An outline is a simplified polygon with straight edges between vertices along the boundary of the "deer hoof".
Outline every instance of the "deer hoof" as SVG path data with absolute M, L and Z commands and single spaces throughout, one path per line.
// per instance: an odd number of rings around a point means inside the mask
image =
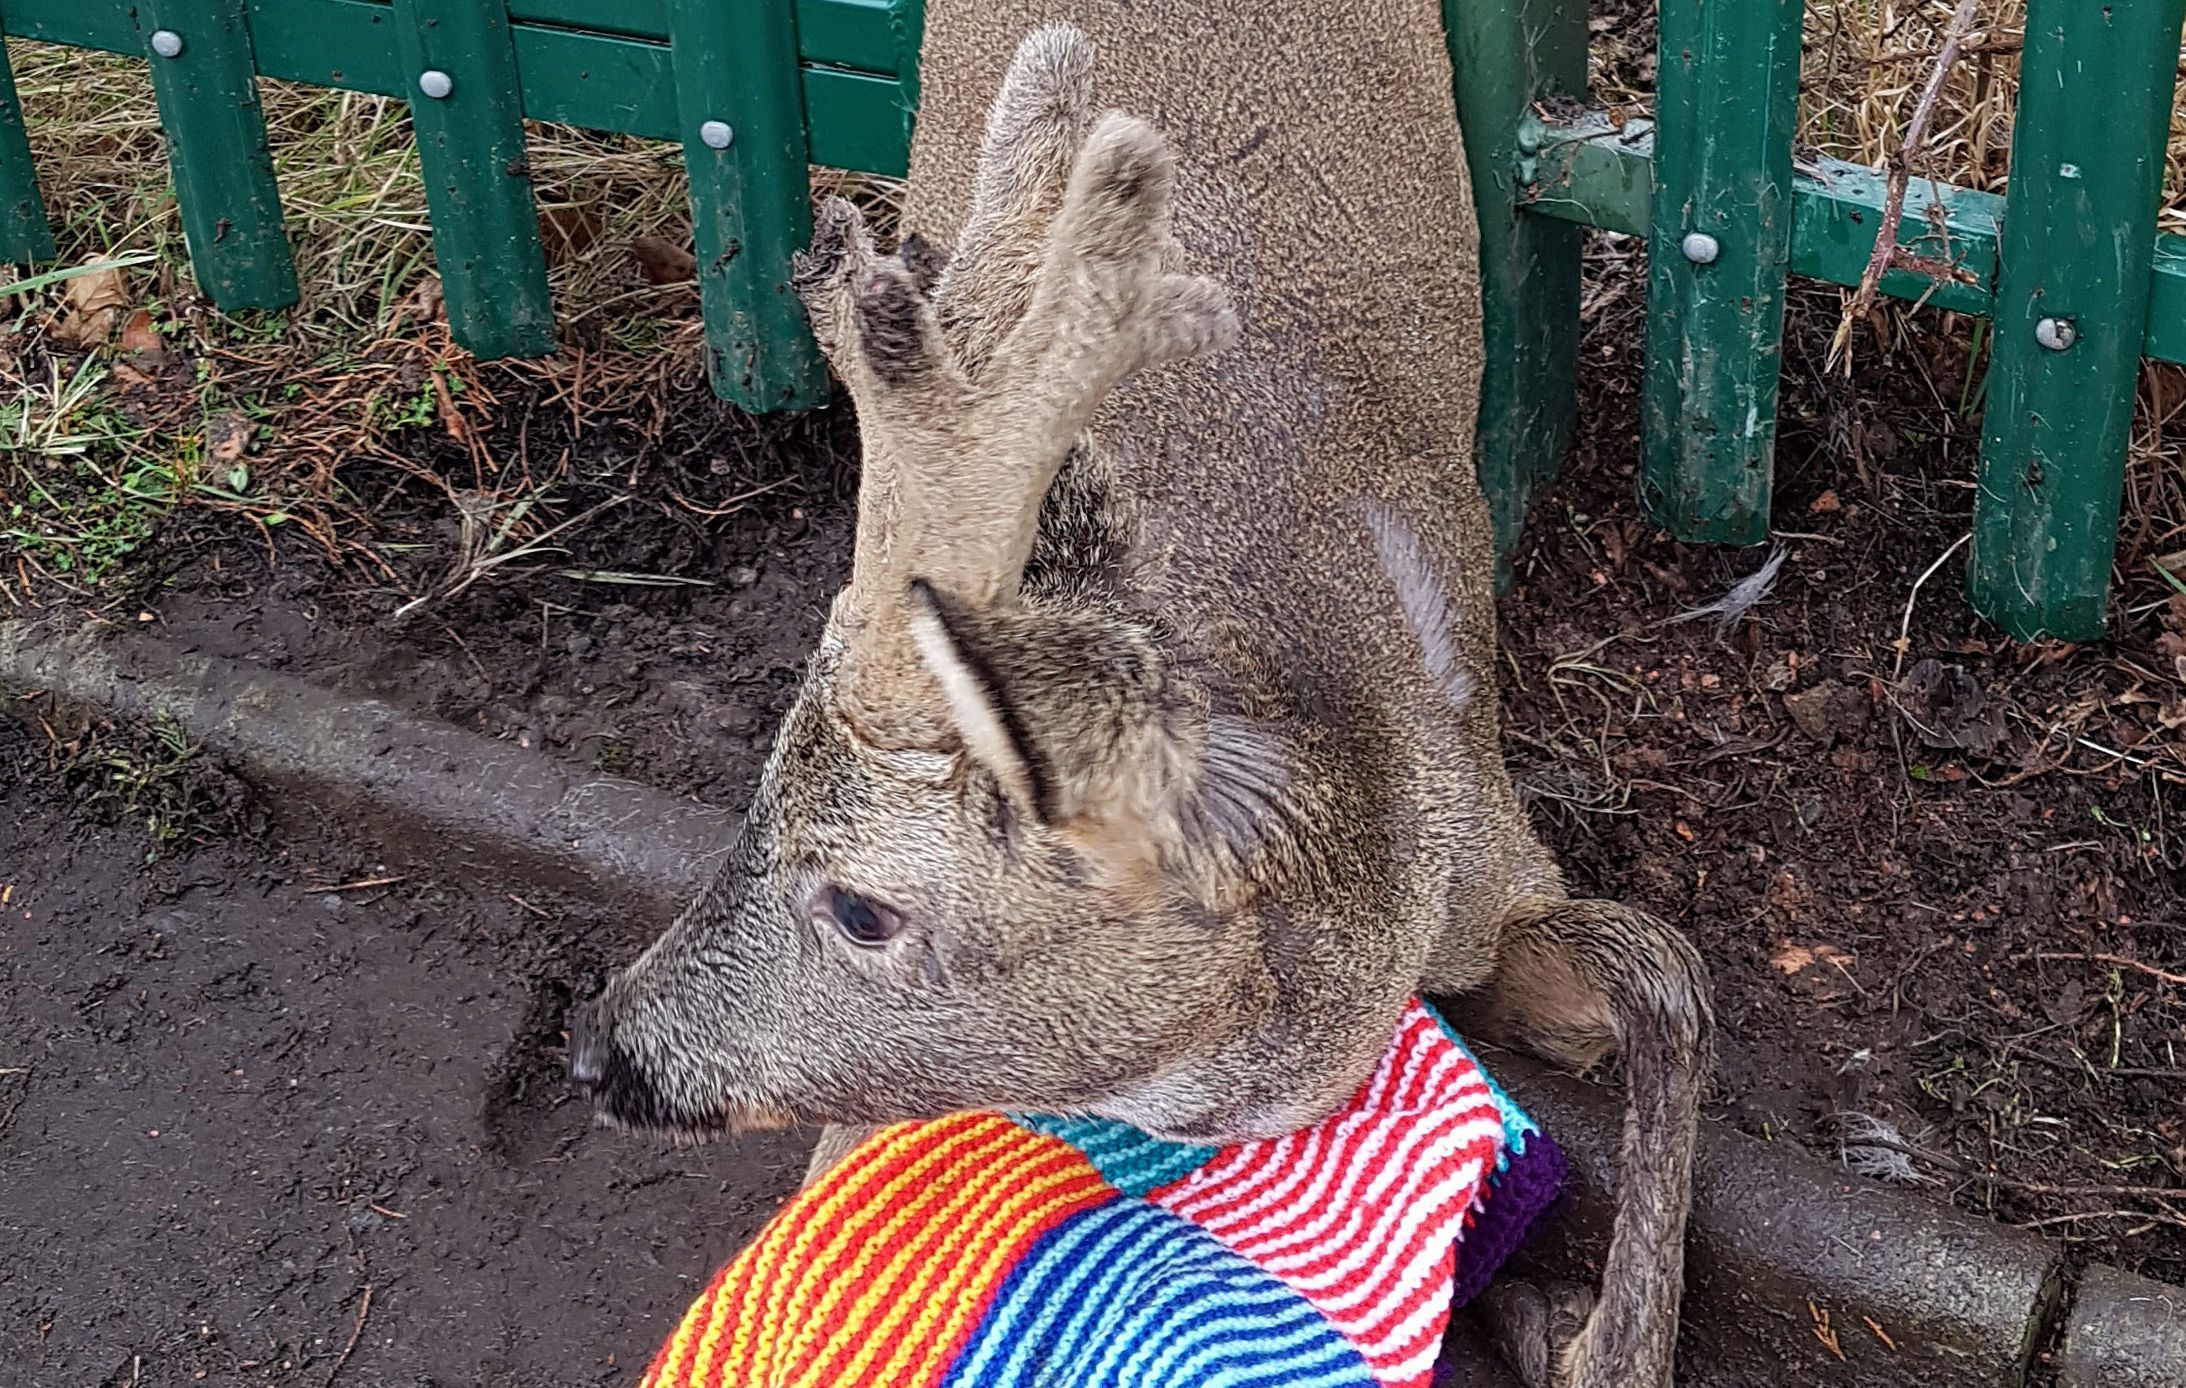
M 1594 1388 L 1602 1366 L 1590 1365 L 1583 1351 L 1583 1334 L 1596 1299 L 1592 1289 L 1567 1283 L 1542 1287 L 1509 1277 L 1495 1280 L 1480 1299 L 1480 1312 L 1492 1343 L 1526 1388 Z

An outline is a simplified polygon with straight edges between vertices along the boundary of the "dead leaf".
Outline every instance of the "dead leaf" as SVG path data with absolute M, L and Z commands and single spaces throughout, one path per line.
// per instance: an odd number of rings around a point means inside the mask
M 1842 510 L 1842 503 L 1834 489 L 1824 490 L 1807 508 L 1814 513 L 1834 513 Z
M 139 309 L 129 317 L 120 330 L 118 345 L 121 351 L 146 356 L 164 356 L 165 340 L 154 325 L 150 310 Z
M 602 220 L 588 207 L 576 204 L 564 204 L 543 208 L 538 215 L 541 238 L 549 267 L 558 266 L 581 255 L 596 243 L 603 229 Z
M 1786 942 L 1771 957 L 1771 965 L 1788 977 L 1799 973 L 1819 962 L 1848 971 L 1854 962 L 1854 957 L 1834 946 L 1826 944 L 1803 945 Z
M 1987 702 L 1981 683 L 1961 665 L 1942 663 L 1929 656 L 1914 664 L 1897 690 L 1899 706 L 1921 741 L 1931 747 L 1985 753 L 1997 745 L 2004 735 L 2003 710 Z
M 412 290 L 397 306 L 391 317 L 389 332 L 394 332 L 407 322 L 422 324 L 431 323 L 440 317 L 444 299 L 441 281 L 436 275 L 428 274 L 423 276 Z M 405 384 L 404 389 L 414 388 L 413 384 Z
M 241 414 L 231 412 L 217 416 L 208 422 L 206 432 L 207 456 L 220 463 L 234 463 L 243 456 L 254 431 L 251 421 Z
M 1807 691 L 1784 694 L 1783 701 L 1787 714 L 1802 733 L 1827 745 L 1842 737 L 1851 738 L 1866 729 L 1872 710 L 1866 690 L 1825 678 Z
M 630 247 L 644 279 L 655 286 L 689 282 L 697 277 L 697 259 L 690 251 L 664 237 L 647 236 L 636 239 Z
M 1788 976 L 1797 974 L 1814 963 L 1814 953 L 1808 948 L 1786 943 L 1771 958 L 1771 965 Z
M 67 281 L 63 294 L 64 314 L 53 330 L 54 338 L 67 344 L 88 347 L 104 344 L 112 335 L 116 322 L 129 299 L 124 273 L 120 268 L 106 267 L 78 275 Z

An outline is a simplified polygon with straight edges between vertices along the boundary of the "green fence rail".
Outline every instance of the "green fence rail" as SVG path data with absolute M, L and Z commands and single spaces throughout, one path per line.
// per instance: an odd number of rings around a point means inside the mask
M 525 118 L 676 142 L 685 150 L 711 380 L 719 394 L 753 411 L 808 407 L 823 398 L 826 379 L 787 284 L 789 254 L 809 235 L 808 162 L 888 175 L 904 172 L 915 101 L 923 0 L 0 0 L 0 34 L 144 57 L 150 65 L 195 278 L 220 308 L 286 307 L 298 296 L 256 92 L 258 76 L 403 98 L 413 114 L 452 335 L 479 356 L 544 354 L 555 337 L 522 139 Z M 1803 0 L 1660 0 L 1658 121 L 1611 122 L 1585 106 L 1586 0 L 1444 0 L 1455 88 L 1480 210 L 1488 367 L 1482 388 L 1480 468 L 1504 554 L 1518 539 L 1530 498 L 1560 466 L 1575 418 L 1581 227 L 1645 236 L 1650 260 L 1640 499 L 1680 539 L 1749 544 L 1768 534 L 1785 277 L 1858 284 L 1883 219 L 1885 181 L 1871 169 L 1792 156 Z M 2186 363 L 2186 239 L 2153 231 L 2186 0 L 2030 0 L 2008 197 L 1914 181 L 1899 228 L 1901 244 L 1947 275 L 1892 269 L 1884 293 L 1993 320 L 1994 329 L 1968 581 L 1971 603 L 2015 636 L 2090 639 L 2103 632 L 2137 371 L 2142 357 Z M 0 54 L 0 260 L 37 261 L 53 255 L 14 82 Z

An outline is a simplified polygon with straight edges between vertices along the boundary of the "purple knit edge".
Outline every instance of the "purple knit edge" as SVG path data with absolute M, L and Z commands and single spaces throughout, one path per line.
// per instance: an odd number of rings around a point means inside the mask
M 1523 1149 L 1510 1151 L 1508 1165 L 1491 1175 L 1487 1196 L 1461 1240 L 1453 1284 L 1452 1309 L 1462 1308 L 1484 1290 L 1491 1279 L 1563 1194 L 1569 1174 L 1568 1161 L 1560 1147 L 1542 1131 L 1525 1133 Z

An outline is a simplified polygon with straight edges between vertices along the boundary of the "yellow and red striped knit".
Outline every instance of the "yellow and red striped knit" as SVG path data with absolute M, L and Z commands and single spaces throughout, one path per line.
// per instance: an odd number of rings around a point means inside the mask
M 882 1129 L 795 1198 L 697 1299 L 643 1379 L 643 1388 L 1428 1388 L 1451 1306 L 1474 1295 L 1555 1194 L 1564 1173 L 1562 1154 L 1492 1082 L 1438 1013 L 1415 998 L 1375 1072 L 1345 1106 L 1300 1132 L 1219 1149 L 1166 1142 L 1109 1119 L 970 1114 Z
M 880 1132 L 803 1194 L 720 1273 L 694 1305 L 642 1379 L 642 1388 L 856 1388 L 937 1388 L 1008 1274 L 1040 1237 L 1072 1214 L 1116 1198 L 1117 1193 L 1077 1148 L 996 1114 L 967 1114 L 935 1122 L 901 1124 Z

